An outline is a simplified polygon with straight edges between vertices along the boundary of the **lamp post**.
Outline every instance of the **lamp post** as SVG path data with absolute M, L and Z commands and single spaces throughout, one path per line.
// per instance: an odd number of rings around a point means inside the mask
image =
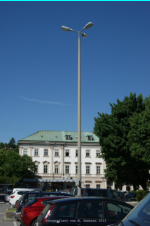
M 82 35 L 82 37 L 87 37 L 87 34 L 81 32 L 84 31 L 82 30 L 89 29 L 92 25 L 93 27 L 93 23 L 92 22 L 88 22 L 81 31 L 77 31 L 65 26 L 62 26 L 61 29 L 65 31 L 73 31 L 78 33 L 78 178 L 79 182 L 78 187 L 78 196 L 81 196 L 81 43 L 80 39 Z

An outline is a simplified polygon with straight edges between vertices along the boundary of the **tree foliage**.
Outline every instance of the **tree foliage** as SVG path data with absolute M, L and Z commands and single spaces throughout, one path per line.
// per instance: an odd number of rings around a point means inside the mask
M 15 148 L 16 144 L 15 146 L 16 142 L 14 138 L 11 138 L 11 139 L 8 144 L 8 147 Z
M 123 101 L 117 99 L 117 103 L 110 104 L 111 108 L 111 113 L 110 115 L 102 113 L 103 114 L 98 113 L 98 117 L 93 119 L 95 120 L 94 133 L 99 137 L 100 141 L 101 151 L 101 155 L 104 159 L 106 161 L 107 169 L 105 170 L 106 176 L 109 180 L 113 181 L 118 184 L 131 184 L 135 185 L 133 186 L 140 185 L 146 190 L 146 183 L 150 178 L 149 172 L 150 166 L 150 101 L 150 97 L 143 100 L 143 96 L 139 95 L 137 98 L 135 94 L 130 93 L 130 97 L 125 97 Z
M 13 184 L 23 178 L 34 178 L 34 173 L 36 169 L 35 165 L 32 161 L 32 158 L 28 156 L 21 156 L 15 152 L 11 150 L 0 150 L 0 183 L 13 183 Z

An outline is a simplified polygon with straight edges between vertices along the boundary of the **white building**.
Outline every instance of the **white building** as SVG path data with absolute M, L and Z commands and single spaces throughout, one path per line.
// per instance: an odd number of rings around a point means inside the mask
M 32 179 L 24 178 L 24 182 L 26 183 L 26 186 L 36 185 L 47 190 L 56 189 L 56 188 L 60 190 L 76 186 L 78 175 L 77 176 L 78 168 L 78 152 L 77 148 L 78 142 L 78 132 L 62 131 L 40 131 L 38 132 L 18 141 L 20 155 L 26 155 L 31 156 L 37 167 L 36 179 Z M 99 143 L 99 138 L 91 132 L 81 132 L 81 167 L 82 187 L 89 188 L 107 188 L 108 186 L 114 189 L 115 187 L 114 183 L 108 184 L 105 175 L 104 171 L 106 167 L 105 161 L 99 157 L 101 153 L 101 149 Z M 129 185 L 129 186 L 124 185 L 121 190 L 133 190 L 133 186 Z
M 32 180 L 27 178 L 23 179 L 25 183 L 37 182 L 40 187 L 48 190 L 52 188 L 54 189 L 57 187 L 59 190 L 68 188 L 75 186 L 77 181 L 78 163 L 78 152 L 77 148 L 78 134 L 77 132 L 63 131 L 40 131 L 38 132 L 18 141 L 20 155 L 26 155 L 31 156 L 37 167 L 36 179 Z M 91 132 L 81 132 L 81 161 L 82 165 L 81 169 L 82 181 L 82 187 L 99 188 L 107 188 L 107 182 L 104 173 L 104 169 L 107 167 L 103 159 L 99 157 L 100 153 L 99 139 Z M 114 188 L 114 184 L 110 187 Z

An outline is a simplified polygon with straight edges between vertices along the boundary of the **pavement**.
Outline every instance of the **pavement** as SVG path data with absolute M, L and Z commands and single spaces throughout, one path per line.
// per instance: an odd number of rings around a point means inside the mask
M 6 221 L 2 220 L 4 219 L 4 211 L 8 209 L 10 209 L 10 204 L 8 203 L 0 203 L 0 226 L 20 226 L 20 222 L 18 221 Z

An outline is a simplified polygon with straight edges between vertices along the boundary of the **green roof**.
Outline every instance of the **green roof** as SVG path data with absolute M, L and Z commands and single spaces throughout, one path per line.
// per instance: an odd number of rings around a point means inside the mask
M 77 142 L 78 140 L 78 132 L 66 131 L 39 131 L 23 139 L 18 141 L 19 142 L 26 141 L 30 141 L 49 142 Z M 99 138 L 92 132 L 81 132 L 81 142 L 87 142 L 91 143 L 99 142 Z M 66 135 L 71 135 L 71 140 L 66 140 Z M 92 136 L 92 140 L 88 140 L 88 136 Z

